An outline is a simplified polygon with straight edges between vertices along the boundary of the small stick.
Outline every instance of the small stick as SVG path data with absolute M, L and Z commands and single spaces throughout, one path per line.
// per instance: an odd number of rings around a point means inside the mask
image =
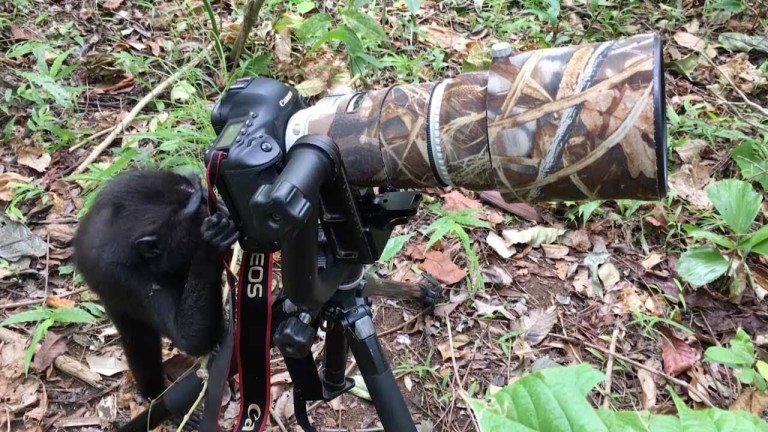
M 98 132 L 82 140 L 69 148 L 69 152 L 73 152 L 83 146 L 89 142 L 106 134 L 110 132 L 115 129 L 115 125 L 108 128 Z
M 605 390 L 606 394 L 603 401 L 603 405 L 607 408 L 610 404 L 610 395 L 612 384 L 612 373 L 614 361 L 616 343 L 619 330 L 618 328 L 614 328 L 609 348 L 608 360 L 606 365 Z
M 127 116 L 114 127 L 109 135 L 98 145 L 93 150 L 79 166 L 75 169 L 74 173 L 78 174 L 84 171 L 88 165 L 95 161 L 100 155 L 114 140 L 120 132 L 124 130 L 135 118 L 142 109 L 152 100 L 164 91 L 165 89 L 178 80 L 189 70 L 196 66 L 203 58 L 203 52 L 200 56 L 190 62 L 162 82 L 136 104 L 136 106 L 129 112 Z
M 708 406 L 715 409 L 715 405 L 704 395 L 692 386 L 686 382 L 660 371 L 655 370 L 650 367 L 638 362 L 618 353 L 614 353 L 614 357 L 632 365 L 662 377 L 673 383 L 681 386 L 697 396 Z M 549 333 L 550 336 L 573 343 L 578 344 L 609 354 L 608 350 L 604 348 L 594 344 L 574 338 L 553 333 Z
M 34 299 L 32 300 L 27 300 L 11 303 L 0 304 L 0 309 L 6 309 L 37 304 L 39 301 L 39 299 Z M 82 287 L 70 292 L 64 294 L 60 296 L 62 298 L 74 295 L 82 292 L 87 290 L 87 287 Z M 47 299 L 47 296 L 44 298 Z
M 250 33 L 254 26 L 259 13 L 264 3 L 264 0 L 249 0 L 245 7 L 244 15 L 240 30 L 238 33 L 230 55 L 230 62 L 234 70 L 237 68 L 237 64 L 242 53 L 246 42 Z

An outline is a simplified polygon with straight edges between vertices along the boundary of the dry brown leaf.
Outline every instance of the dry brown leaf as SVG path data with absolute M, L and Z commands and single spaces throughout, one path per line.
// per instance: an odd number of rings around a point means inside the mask
M 569 265 L 568 263 L 562 260 L 557 260 L 555 263 L 555 272 L 557 276 L 560 280 L 564 281 L 566 280 L 568 275 Z
M 514 321 L 515 317 L 506 309 L 504 305 L 492 305 L 479 300 L 474 300 L 473 305 L 477 311 L 476 316 L 488 315 L 489 316 L 495 315 L 497 313 L 501 314 L 508 319 Z
M 749 61 L 749 56 L 745 53 L 739 53 L 720 67 L 720 71 L 727 76 L 745 93 L 752 93 L 755 89 L 756 84 L 760 81 L 762 77 L 761 73 L 756 66 Z
M 556 306 L 551 306 L 547 309 L 539 308 L 535 309 L 522 319 L 522 328 L 526 330 L 525 337 L 525 342 L 532 347 L 543 341 L 551 330 L 557 320 Z
M 717 56 L 717 50 L 707 41 L 699 37 L 687 32 L 677 32 L 672 36 L 679 45 L 687 48 L 699 51 L 703 51 L 708 57 L 713 58 Z
M 657 388 L 655 383 L 653 374 L 645 369 L 638 369 L 637 374 L 641 387 L 641 405 L 644 410 L 649 410 L 655 406 L 657 394 Z
M 685 144 L 675 147 L 675 151 L 676 151 L 683 162 L 687 163 L 691 163 L 695 162 L 700 161 L 700 154 L 702 150 L 708 146 L 707 142 L 701 139 L 689 139 Z
M 650 270 L 664 259 L 664 255 L 656 253 L 650 253 L 641 263 L 642 267 L 646 270 Z
M 589 233 L 585 230 L 578 230 L 570 233 L 566 236 L 567 243 L 575 249 L 582 252 L 587 252 L 592 248 L 592 244 L 589 238 Z
M 315 96 L 320 94 L 327 90 L 327 83 L 321 79 L 315 78 L 311 78 L 313 79 L 306 80 L 298 84 L 294 87 L 302 96 L 307 97 Z
M 508 212 L 528 220 L 535 222 L 543 222 L 543 219 L 535 207 L 527 203 L 510 203 L 505 201 L 499 192 L 495 191 L 485 191 L 480 193 L 480 198 L 489 203 Z
M 447 339 L 443 342 L 438 345 L 438 349 L 440 353 L 443 360 L 447 360 L 451 358 L 456 354 L 455 350 L 465 345 L 470 342 L 470 336 L 463 334 L 457 334 L 453 336 L 453 350 L 451 350 L 451 346 L 449 341 Z
M 661 327 L 660 330 L 663 335 L 660 338 L 664 371 L 668 374 L 674 376 L 686 371 L 692 367 L 700 358 L 700 354 L 684 341 L 676 336 L 668 327 Z
M 750 412 L 761 417 L 768 407 L 768 392 L 759 390 L 755 388 L 748 388 L 741 394 L 738 397 L 729 408 L 731 410 L 738 410 Z
M 38 372 L 42 372 L 50 366 L 57 357 L 67 352 L 66 339 L 52 331 L 49 331 L 35 354 L 33 364 L 34 369 Z
M 467 52 L 470 46 L 477 43 L 465 38 L 457 33 L 452 29 L 434 24 L 426 26 L 421 26 L 420 30 L 424 33 L 425 38 L 427 42 L 445 49 L 452 49 L 461 53 Z
M 567 246 L 563 245 L 553 244 L 542 244 L 542 248 L 547 258 L 556 259 L 561 259 L 565 257 L 569 254 L 570 250 Z
M 289 63 L 291 60 L 291 39 L 288 28 L 274 35 L 274 48 L 275 56 L 280 63 Z
M 482 207 L 482 203 L 479 201 L 468 197 L 456 190 L 452 190 L 452 191 L 441 196 L 444 200 L 443 209 L 447 211 L 458 211 L 466 209 L 478 209 Z
M 124 0 L 104 0 L 106 1 L 100 3 L 101 6 L 105 9 L 110 10 L 108 11 L 113 11 L 117 9 L 122 5 L 123 1 Z
M 584 268 L 579 268 L 574 278 L 572 283 L 574 290 L 578 293 L 587 297 L 594 297 L 595 294 L 590 282 L 589 277 L 588 269 Z
M 414 260 L 425 260 L 424 247 L 425 246 L 422 242 L 418 244 L 408 244 L 404 251 L 404 255 Z
M 14 189 L 11 184 L 17 183 L 28 184 L 32 179 L 13 172 L 6 172 L 4 173 L 0 173 L 0 201 L 12 201 L 14 194 Z
M 449 302 L 435 306 L 434 315 L 443 317 L 447 317 L 456 307 L 462 303 L 468 298 L 468 294 L 465 290 L 454 296 L 452 294 Z
M 70 299 L 63 298 L 51 295 L 47 297 L 45 301 L 47 306 L 54 308 L 61 308 L 72 307 L 76 306 L 76 302 Z
M 703 209 L 710 209 L 712 205 L 707 196 L 704 190 L 713 180 L 711 177 L 711 168 L 701 163 L 695 163 L 689 164 L 685 164 L 677 171 L 669 176 L 668 182 L 672 192 L 680 198 L 684 199 L 696 207 Z
M 482 272 L 484 277 L 484 281 L 490 283 L 502 286 L 503 287 L 509 286 L 513 283 L 513 279 L 510 273 L 506 270 L 498 266 L 494 265 L 483 269 Z
M 620 280 L 620 275 L 618 269 L 611 263 L 609 262 L 602 265 L 598 268 L 598 276 L 603 285 L 604 291 L 608 291 L 612 289 Z
M 43 228 L 44 233 L 42 237 L 46 235 L 50 236 L 51 241 L 58 242 L 64 244 L 68 244 L 71 240 L 74 234 L 75 230 L 75 225 L 69 224 L 48 224 Z
M 452 285 L 464 279 L 468 273 L 453 263 L 448 254 L 441 251 L 429 250 L 425 256 L 425 261 L 419 264 L 420 268 L 434 276 L 441 282 L 447 285 Z

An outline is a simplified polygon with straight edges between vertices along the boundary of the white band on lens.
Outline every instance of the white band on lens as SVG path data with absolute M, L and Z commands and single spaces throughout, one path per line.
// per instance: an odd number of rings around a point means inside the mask
M 336 112 L 337 107 L 344 95 L 332 95 L 320 99 L 317 103 L 310 107 L 299 111 L 292 115 L 286 127 L 285 136 L 286 151 L 288 151 L 295 142 L 303 136 L 308 134 L 309 124 L 311 119 L 320 117 L 326 114 L 332 114 Z
M 431 149 L 432 161 L 434 164 L 434 168 L 440 179 L 443 183 L 450 186 L 454 186 L 452 182 L 445 163 L 445 159 L 441 141 L 440 130 L 440 115 L 443 96 L 445 88 L 449 81 L 447 80 L 437 84 L 432 93 L 429 108 L 429 140 L 428 145 Z

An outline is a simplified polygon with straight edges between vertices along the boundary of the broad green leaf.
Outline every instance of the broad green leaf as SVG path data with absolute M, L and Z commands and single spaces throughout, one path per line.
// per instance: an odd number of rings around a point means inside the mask
M 704 285 L 717 279 L 725 273 L 729 266 L 728 260 L 721 255 L 719 251 L 713 248 L 693 248 L 683 253 L 680 257 L 676 264 L 676 271 L 685 281 L 696 287 Z
M 735 374 L 743 384 L 752 384 L 754 381 L 757 375 L 754 370 L 748 367 L 737 369 Z
M 73 307 L 66 307 L 64 308 L 52 309 L 50 312 L 50 317 L 57 322 L 64 323 L 92 323 L 97 320 L 89 313 L 81 309 Z
M 342 16 L 345 24 L 359 37 L 377 41 L 382 39 L 386 36 L 384 30 L 378 22 L 368 14 L 350 8 L 343 11 Z
M 759 373 L 764 379 L 768 380 L 768 363 L 767 363 L 762 360 L 758 360 L 756 363 L 756 368 Z
M 346 26 L 340 26 L 339 28 L 325 33 L 313 44 L 313 50 L 320 46 L 322 44 L 331 40 L 336 40 L 344 43 L 350 53 L 358 53 L 363 51 L 362 43 L 354 32 Z
M 42 320 L 48 316 L 48 310 L 40 308 L 17 313 L 11 316 L 6 319 L 0 323 L 0 327 L 25 322 L 36 322 Z
M 756 246 L 768 240 L 768 225 L 765 225 L 757 231 L 749 235 L 743 239 L 739 243 L 739 247 L 745 254 L 750 252 Z
M 65 108 L 71 107 L 76 93 L 76 89 L 64 87 L 56 82 L 52 77 L 35 72 L 17 71 L 16 73 L 42 89 L 55 100 L 55 102 Z
M 25 374 L 28 373 L 32 358 L 34 354 L 35 349 L 40 341 L 44 338 L 47 333 L 48 329 L 54 324 L 54 319 L 49 318 L 37 325 L 36 327 L 29 345 L 25 350 L 24 361 Z
M 739 167 L 741 171 L 741 176 L 747 180 L 754 180 L 758 182 L 764 190 L 768 190 L 768 160 L 761 156 L 755 154 L 753 141 L 746 141 L 733 149 L 732 153 L 732 157 Z
M 182 80 L 177 83 L 172 89 L 170 93 L 171 100 L 179 102 L 188 102 L 195 93 L 195 88 L 187 80 Z
M 314 3 L 310 1 L 304 1 L 296 5 L 297 9 L 297 10 L 300 14 L 304 14 L 312 10 L 316 7 L 315 3 Z
M 330 15 L 326 13 L 319 13 L 313 15 L 307 19 L 301 24 L 296 33 L 297 38 L 302 41 L 305 41 L 311 38 L 316 37 L 323 32 L 327 32 L 330 27 L 332 20 Z
M 768 36 L 760 35 L 759 34 L 751 35 L 734 32 L 727 32 L 719 34 L 718 39 L 719 43 L 725 48 L 731 51 L 739 51 L 748 53 L 752 50 L 760 51 L 764 53 L 768 53 Z
M 477 418 L 482 432 L 694 432 L 768 432 L 768 424 L 750 413 L 743 411 L 728 411 L 717 409 L 694 410 L 687 407 L 670 389 L 679 413 L 677 417 L 669 415 L 653 415 L 645 411 L 612 411 L 603 407 L 596 409 L 587 401 L 586 396 L 605 377 L 586 363 L 574 366 L 549 368 L 526 375 L 485 400 L 467 398 L 468 404 Z
M 697 227 L 686 223 L 683 227 L 688 235 L 694 238 L 701 238 L 709 240 L 718 245 L 730 249 L 735 249 L 736 245 L 733 241 L 723 236 Z
M 407 7 L 408 5 L 409 12 L 413 15 L 415 15 L 418 11 L 420 7 L 421 3 L 421 0 L 405 0 Z
M 705 349 L 705 358 L 710 361 L 727 365 L 736 366 L 751 366 L 753 358 L 741 355 L 742 354 L 727 348 L 719 346 L 713 346 Z
M 740 180 L 732 179 L 725 179 L 717 182 L 706 188 L 707 195 L 718 212 L 729 226 L 738 234 L 745 234 L 754 221 L 762 202 L 762 197 L 754 189 L 751 184 Z
M 491 227 L 487 222 L 477 218 L 470 216 L 461 215 L 457 215 L 452 219 L 458 223 L 470 227 L 477 227 L 482 228 L 491 229 Z
M 389 239 L 378 261 L 381 262 L 386 262 L 393 258 L 403 247 L 407 242 L 414 234 L 408 234 L 392 237 Z
M 751 252 L 753 252 L 764 256 L 768 256 L 768 240 L 767 240 L 755 245 L 751 248 Z

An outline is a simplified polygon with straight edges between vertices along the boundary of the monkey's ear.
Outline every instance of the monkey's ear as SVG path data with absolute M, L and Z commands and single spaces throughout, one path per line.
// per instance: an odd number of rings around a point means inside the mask
M 157 236 L 151 235 L 140 238 L 134 243 L 143 257 L 150 258 L 157 257 L 160 253 L 159 247 L 158 240 Z

